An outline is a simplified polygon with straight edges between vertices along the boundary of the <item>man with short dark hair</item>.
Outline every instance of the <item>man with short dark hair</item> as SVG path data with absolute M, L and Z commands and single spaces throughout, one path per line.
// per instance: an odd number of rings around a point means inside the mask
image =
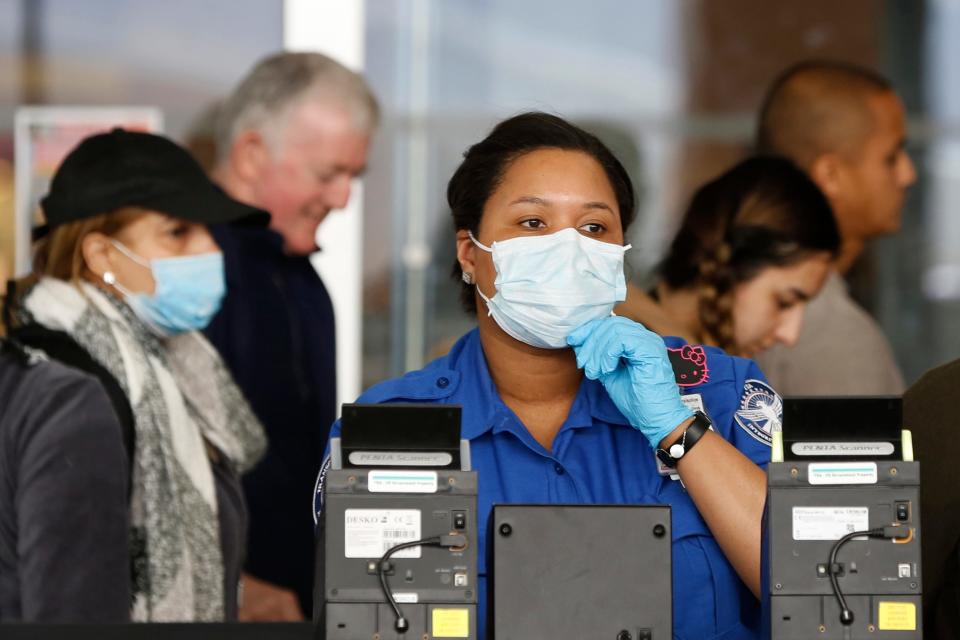
M 814 61 L 801 63 L 783 72 L 769 90 L 760 114 L 757 138 L 758 152 L 786 156 L 807 172 L 828 198 L 836 216 L 843 243 L 835 268 L 819 296 L 810 303 L 798 343 L 792 347 L 774 347 L 756 358 L 776 389 L 783 395 L 885 395 L 902 393 L 905 385 L 889 344 L 876 322 L 851 299 L 843 277 L 873 238 L 898 231 L 907 188 L 916 180 L 915 168 L 905 150 L 906 121 L 904 107 L 888 81 L 872 71 L 840 62 Z
M 270 229 L 214 229 L 225 258 L 227 294 L 221 311 L 206 330 L 211 342 L 218 348 L 267 431 L 270 442 L 267 456 L 244 480 L 251 521 L 241 620 L 298 620 L 311 613 L 313 569 L 313 520 L 303 488 L 311 486 L 319 468 L 329 429 L 336 417 L 335 330 L 332 301 L 308 257 L 317 250 L 317 228 L 331 210 L 347 206 L 353 180 L 365 170 L 370 138 L 379 120 L 376 100 L 362 77 L 326 56 L 315 53 L 281 53 L 260 61 L 221 106 L 217 147 L 218 161 L 212 176 L 232 197 L 271 212 Z

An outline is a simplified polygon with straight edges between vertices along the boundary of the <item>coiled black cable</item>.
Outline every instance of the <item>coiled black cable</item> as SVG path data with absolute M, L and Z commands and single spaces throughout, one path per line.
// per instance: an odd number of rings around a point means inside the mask
M 837 580 L 837 573 L 834 569 L 838 553 L 841 547 L 849 541 L 857 537 L 883 538 L 888 539 L 909 537 L 909 532 L 901 535 L 899 525 L 854 532 L 845 535 L 836 541 L 831 550 L 828 560 L 827 571 L 834 594 L 840 607 L 840 620 L 843 625 L 848 626 L 854 622 L 854 614 L 848 607 Z
M 436 536 L 399 544 L 388 549 L 378 561 L 377 570 L 382 590 L 387 601 L 393 610 L 396 617 L 394 628 L 399 633 L 405 633 L 409 628 L 409 623 L 403 615 L 388 585 L 387 574 L 391 567 L 389 560 L 391 556 L 400 550 L 415 547 L 438 547 L 442 548 L 461 547 L 466 546 L 466 539 L 464 535 L 455 534 L 451 535 Z

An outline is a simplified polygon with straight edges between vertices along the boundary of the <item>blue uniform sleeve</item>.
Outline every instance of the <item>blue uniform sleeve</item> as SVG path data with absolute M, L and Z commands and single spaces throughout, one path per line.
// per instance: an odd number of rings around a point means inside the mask
M 737 358 L 735 364 L 735 378 L 738 389 L 738 397 L 733 412 L 733 422 L 730 441 L 745 455 L 765 470 L 770 461 L 771 453 L 772 433 L 774 429 L 779 429 L 782 422 L 783 404 L 781 398 L 768 382 L 759 367 L 751 360 Z

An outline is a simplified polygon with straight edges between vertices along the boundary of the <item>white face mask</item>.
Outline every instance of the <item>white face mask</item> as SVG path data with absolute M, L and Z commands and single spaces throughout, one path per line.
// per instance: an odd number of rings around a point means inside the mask
M 477 247 L 491 253 L 497 276 L 495 282 L 496 294 L 488 299 L 478 287 L 478 292 L 488 306 L 489 314 L 508 335 L 533 347 L 559 349 L 567 347 L 566 338 L 574 329 L 591 320 L 611 315 L 614 305 L 626 299 L 626 286 L 623 267 L 625 251 L 631 247 L 608 243 L 583 236 L 576 228 L 568 228 L 549 235 L 519 237 L 485 246 L 467 233 Z

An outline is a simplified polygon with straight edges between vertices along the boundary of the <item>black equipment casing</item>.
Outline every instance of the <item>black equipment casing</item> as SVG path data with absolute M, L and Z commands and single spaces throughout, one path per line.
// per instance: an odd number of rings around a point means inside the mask
M 477 480 L 475 471 L 431 470 L 437 474 L 437 491 L 433 493 L 387 493 L 370 491 L 368 477 L 379 470 L 349 468 L 328 470 L 324 483 L 325 499 L 318 532 L 318 555 L 315 590 L 315 611 L 319 613 L 318 628 L 328 640 L 354 640 L 359 639 L 402 640 L 450 637 L 476 640 L 477 566 L 477 517 L 476 506 Z M 420 515 L 420 538 L 456 533 L 467 536 L 467 546 L 462 549 L 420 547 L 420 558 L 391 557 L 393 569 L 388 575 L 389 585 L 411 627 L 403 634 L 394 629 L 396 617 L 385 599 L 375 567 L 379 557 L 347 558 L 346 547 L 357 542 L 347 538 L 346 519 L 349 511 L 374 514 L 389 515 L 401 511 L 417 511 Z M 451 625 L 466 635 L 438 635 L 437 624 Z M 455 515 L 462 520 L 462 529 L 455 528 Z
M 493 552 L 488 557 L 488 636 L 497 640 L 553 640 L 559 638 L 600 638 L 614 640 L 669 640 L 672 636 L 672 566 L 671 511 L 668 505 L 494 505 L 487 545 Z
M 894 638 L 908 640 L 922 638 L 919 478 L 919 463 L 889 460 L 836 464 L 876 466 L 876 482 L 859 484 L 810 484 L 811 466 L 815 475 L 824 461 L 789 461 L 770 464 L 768 470 L 767 532 L 771 638 L 778 640 L 808 639 L 845 640 Z M 880 528 L 897 524 L 912 532 L 906 543 L 883 539 L 851 540 L 841 547 L 836 560 L 844 569 L 838 581 L 855 621 L 848 629 L 840 621 L 840 608 L 825 569 L 835 539 L 814 539 L 817 514 L 828 520 L 843 509 L 868 513 L 867 528 Z

